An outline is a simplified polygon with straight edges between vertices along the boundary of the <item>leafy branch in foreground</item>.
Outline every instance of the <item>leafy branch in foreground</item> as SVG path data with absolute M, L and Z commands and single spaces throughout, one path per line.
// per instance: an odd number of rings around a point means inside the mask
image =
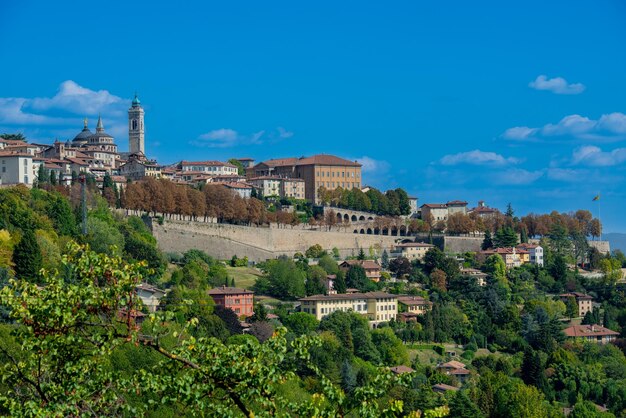
M 181 326 L 175 322 L 172 311 L 152 314 L 140 327 L 135 321 L 140 305 L 135 291 L 145 267 L 142 263 L 126 264 L 121 258 L 97 254 L 72 242 L 63 258 L 63 277 L 57 272 L 43 272 L 40 286 L 24 280 L 13 280 L 0 291 L 0 304 L 8 308 L 13 322 L 10 338 L 0 334 L 0 357 L 2 377 L 0 388 L 0 413 L 19 416 L 141 416 L 164 405 L 188 415 L 229 417 L 240 416 L 310 416 L 327 417 L 360 416 L 364 417 L 401 416 L 403 407 L 402 401 L 386 397 L 390 387 L 409 384 L 410 376 L 395 376 L 384 370 L 368 385 L 358 388 L 350 397 L 324 376 L 310 360 L 309 350 L 320 345 L 319 337 L 300 337 L 288 342 L 285 328 L 279 328 L 269 340 L 262 344 L 252 338 L 226 344 L 214 338 L 194 337 L 193 329 L 198 325 L 198 318 L 193 318 Z M 160 354 L 152 364 L 130 370 L 115 369 L 111 360 L 117 351 L 127 349 L 147 350 Z M 288 398 L 283 389 L 289 381 L 299 381 L 298 373 L 305 369 L 319 378 L 321 389 L 296 400 Z M 445 416 L 446 410 L 426 411 L 425 416 Z

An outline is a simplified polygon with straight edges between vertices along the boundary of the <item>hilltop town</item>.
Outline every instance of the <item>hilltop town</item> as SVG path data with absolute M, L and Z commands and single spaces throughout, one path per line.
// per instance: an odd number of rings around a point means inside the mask
M 106 416 L 118 405 L 132 405 L 116 393 L 130 387 L 145 409 L 155 392 L 164 396 L 159 411 L 165 414 L 225 411 L 234 414 L 283 408 L 298 416 L 314 407 L 332 414 L 344 408 L 355 416 L 383 416 L 395 410 L 464 417 L 557 416 L 592 411 L 600 417 L 624 416 L 626 393 L 615 388 L 626 387 L 624 280 L 625 256 L 601 241 L 602 223 L 587 210 L 517 216 L 511 205 L 501 210 L 481 201 L 474 205 L 459 199 L 424 204 L 401 188 L 381 191 L 367 185 L 360 162 L 325 154 L 254 162 L 250 157 L 220 161 L 186 160 L 163 165 L 146 155 L 144 111 L 137 96 L 128 108 L 129 152 L 121 152 L 100 116 L 92 133 L 87 120 L 74 138 L 47 144 L 29 143 L 17 133 L 0 138 L 0 289 L 0 357 L 9 383 L 0 387 L 0 413 L 26 410 L 8 396 L 19 392 L 18 400 L 38 400 L 31 410 L 47 413 L 49 404 L 77 412 L 85 404 Z M 58 377 L 61 383 L 28 393 L 30 374 L 43 382 Z M 4 347 L 13 344 L 28 348 L 17 359 Z M 73 387 L 77 400 L 48 402 L 52 395 L 64 399 Z M 193 399 L 170 396 L 184 386 Z M 58 361 L 70 369 L 69 377 L 52 366 Z M 188 383 L 200 373 L 212 383 Z M 530 404 L 537 415 L 520 413 Z M 266 396 L 260 407 L 255 390 Z M 296 401 L 283 391 L 296 391 Z M 307 398 L 325 399 L 318 405 Z

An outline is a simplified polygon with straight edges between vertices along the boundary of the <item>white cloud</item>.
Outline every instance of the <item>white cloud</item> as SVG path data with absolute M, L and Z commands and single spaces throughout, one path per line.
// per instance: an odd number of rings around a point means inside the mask
M 224 148 L 245 145 L 256 145 L 266 143 L 272 143 L 292 137 L 294 133 L 282 127 L 278 127 L 269 131 L 262 130 L 251 134 L 244 134 L 229 128 L 224 128 L 213 130 L 201 135 L 195 140 L 190 142 L 192 145 L 216 148 Z
M 572 164 L 577 165 L 600 166 L 602 167 L 613 166 L 626 162 L 626 148 L 619 148 L 606 152 L 595 146 L 585 146 L 575 149 L 572 155 Z
M 265 131 L 261 131 L 248 135 L 243 135 L 232 129 L 224 128 L 208 132 L 199 136 L 197 140 L 192 142 L 193 145 L 221 148 L 230 147 L 247 144 L 258 144 Z
M 381 160 L 377 160 L 367 156 L 362 157 L 353 159 L 362 165 L 362 169 L 363 173 L 383 173 L 387 172 L 390 166 L 388 162 Z
M 588 174 L 586 170 L 571 169 L 565 168 L 549 168 L 547 171 L 547 178 L 550 180 L 566 182 L 578 182 Z
M 129 104 L 127 100 L 117 96 L 113 95 L 106 90 L 95 91 L 81 86 L 71 80 L 62 82 L 56 95 L 51 98 L 35 98 L 30 101 L 29 105 L 36 111 L 44 111 L 54 109 L 64 110 L 76 114 L 92 114 L 103 113 L 109 115 L 109 117 L 124 114 Z
M 498 173 L 489 177 L 493 180 L 493 183 L 500 185 L 525 185 L 530 184 L 542 177 L 544 173 L 543 170 L 531 171 L 523 169 L 517 168 L 513 168 Z
M 105 90 L 95 91 L 81 86 L 70 79 L 60 84 L 58 91 L 53 97 L 25 98 L 10 97 L 6 98 L 0 98 L 0 124 L 9 127 L 7 131 L 23 131 L 29 139 L 41 142 L 49 142 L 54 139 L 64 140 L 73 138 L 82 128 L 82 117 L 89 117 L 91 129 L 93 129 L 97 115 L 101 113 L 107 132 L 115 137 L 118 144 L 123 144 L 128 132 L 126 117 L 126 111 L 131 101 L 114 95 Z
M 614 141 L 626 139 L 626 114 L 618 112 L 603 115 L 597 120 L 592 119 L 576 114 L 567 116 L 563 118 L 556 124 L 547 124 L 539 128 L 533 128 L 525 126 L 515 127 L 508 129 L 502 134 L 502 138 L 509 140 L 525 141 L 540 140 L 557 137 L 602 141 Z
M 67 119 L 26 112 L 24 109 L 30 99 L 20 98 L 0 98 L 0 123 L 15 125 L 42 125 L 46 124 L 53 125 L 68 123 Z
M 487 165 L 498 166 L 508 164 L 516 164 L 522 161 L 513 157 L 505 157 L 494 152 L 487 152 L 479 150 L 474 150 L 472 151 L 446 155 L 440 159 L 440 163 L 448 166 L 461 164 L 480 165 Z
M 282 127 L 278 127 L 277 129 L 278 133 L 278 137 L 284 139 L 292 137 L 294 134 L 293 132 L 289 131 Z
M 539 75 L 535 80 L 530 82 L 528 87 L 538 90 L 545 90 L 550 91 L 556 94 L 564 94 L 573 95 L 582 93 L 585 89 L 584 85 L 580 83 L 568 83 L 563 77 L 557 77 L 549 79 L 546 75 Z

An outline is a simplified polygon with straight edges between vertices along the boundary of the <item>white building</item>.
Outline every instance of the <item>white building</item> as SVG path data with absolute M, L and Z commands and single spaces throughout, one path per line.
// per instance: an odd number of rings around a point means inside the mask
M 281 181 L 280 177 L 274 176 L 262 176 L 260 177 L 256 177 L 249 179 L 249 183 L 262 193 L 263 197 L 279 197 L 281 193 Z
M 529 255 L 529 262 L 532 264 L 536 264 L 542 267 L 544 266 L 544 251 L 542 247 L 536 244 L 521 243 L 516 247 L 519 249 L 528 251 Z
M 218 161 L 181 161 L 178 165 L 178 167 L 183 173 L 188 172 L 200 172 L 215 176 L 232 175 L 238 175 L 238 168 L 231 164 Z
M 0 151 L 0 185 L 12 185 L 19 184 L 32 185 L 35 178 L 33 163 L 33 157 L 31 154 L 23 153 L 15 153 L 3 151 Z

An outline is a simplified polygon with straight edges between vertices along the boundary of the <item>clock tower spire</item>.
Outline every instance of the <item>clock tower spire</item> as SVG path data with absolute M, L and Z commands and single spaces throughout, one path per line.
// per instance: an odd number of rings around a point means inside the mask
M 136 92 L 131 106 L 128 111 L 129 123 L 129 153 L 134 154 L 141 153 L 145 155 L 144 128 L 144 111 Z

